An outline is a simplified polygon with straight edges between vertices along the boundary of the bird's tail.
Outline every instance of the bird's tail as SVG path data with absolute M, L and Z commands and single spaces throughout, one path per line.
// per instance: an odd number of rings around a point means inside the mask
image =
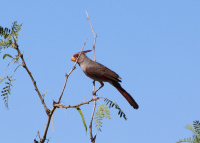
M 139 107 L 137 103 L 135 101 L 130 94 L 125 91 L 118 82 L 114 81 L 111 81 L 110 84 L 112 84 L 124 97 L 129 103 L 132 107 L 133 106 L 134 109 L 138 109 Z

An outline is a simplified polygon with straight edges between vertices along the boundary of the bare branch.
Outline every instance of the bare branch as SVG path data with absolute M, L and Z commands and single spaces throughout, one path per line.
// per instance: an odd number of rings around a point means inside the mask
M 23 53 L 22 55 L 19 49 L 17 44 L 15 42 L 13 45 L 16 50 L 17 50 L 18 54 L 21 58 L 22 60 L 22 66 L 25 68 L 29 75 L 34 85 L 36 92 L 37 92 L 40 99 L 44 107 L 47 114 L 48 116 L 50 112 L 50 111 L 46 106 L 46 105 L 43 98 L 42 97 L 40 93 L 38 88 L 37 87 L 36 82 L 33 77 L 31 73 L 27 67 L 25 61 L 23 57 Z
M 92 130 L 92 123 L 95 110 L 96 106 L 96 100 L 95 99 L 94 103 L 93 111 L 92 114 L 89 127 L 90 133 L 90 138 L 92 143 L 95 143 L 95 141 L 97 133 L 95 135 L 93 139 Z M 95 54 L 95 49 L 96 39 L 97 35 L 95 33 L 89 18 L 88 12 L 86 11 L 87 16 L 87 20 L 89 21 L 91 28 L 92 31 L 94 35 L 95 40 L 94 38 L 94 44 L 92 48 L 93 48 L 94 57 L 94 61 L 96 61 Z M 95 93 L 95 79 L 93 82 L 93 89 Z M 96 97 L 96 94 L 97 93 L 93 94 L 94 100 L 95 98 L 96 99 L 95 95 Z
M 61 104 L 57 104 L 59 103 L 54 102 L 53 106 L 59 108 L 66 108 L 64 109 L 70 108 L 74 108 L 79 107 L 86 104 L 89 104 L 90 102 L 98 100 L 100 97 L 98 97 L 94 99 L 93 98 L 90 100 L 86 102 L 83 102 L 79 104 L 73 105 L 68 105 L 68 106 Z
M 60 102 L 65 89 L 67 81 L 69 76 L 76 67 L 77 61 L 80 56 L 81 53 L 84 48 L 84 47 L 86 43 L 87 39 L 87 37 L 84 43 L 81 51 L 78 58 L 77 59 L 72 69 L 71 70 L 66 76 L 65 82 L 60 96 L 58 101 L 57 102 L 58 105 Z M 40 143 L 44 143 L 44 142 L 46 139 L 46 137 L 49 126 L 51 119 L 52 116 L 54 112 L 57 107 L 55 106 L 51 109 L 50 114 L 48 117 L 47 123 L 45 129 L 42 140 L 41 139 Z
M 95 47 L 97 35 L 95 33 L 89 18 L 88 12 L 86 10 L 87 18 L 88 22 L 89 21 L 91 28 L 92 31 L 94 35 L 95 40 L 94 38 L 94 44 L 92 48 L 93 48 L 94 57 L 94 61 L 96 61 L 95 54 Z
M 90 138 L 92 143 L 95 143 L 96 135 L 95 136 L 93 139 L 92 130 L 92 124 L 95 110 L 96 106 L 96 100 L 94 102 L 94 105 L 92 114 L 89 127 L 90 133 Z M 93 86 L 94 84 L 93 88 L 94 86 L 94 92 L 95 90 L 95 81 L 93 81 Z M 96 94 L 96 92 L 94 96 L 93 94 L 94 99 L 96 99 L 96 96 L 95 98 Z M 98 97 L 97 96 L 97 98 L 98 98 Z
M 57 103 L 60 103 L 60 101 L 64 92 L 64 90 L 66 86 L 67 80 L 69 76 L 76 67 L 77 62 L 83 50 L 87 40 L 87 37 L 83 45 L 81 52 L 80 52 L 78 57 L 73 67 L 70 72 L 66 75 L 65 83 L 62 91 L 59 99 Z

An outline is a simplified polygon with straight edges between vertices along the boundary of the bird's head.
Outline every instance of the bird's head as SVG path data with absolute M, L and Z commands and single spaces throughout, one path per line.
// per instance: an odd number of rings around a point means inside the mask
M 87 51 L 83 51 L 82 50 L 81 55 L 80 52 L 77 53 L 72 56 L 71 61 L 72 61 L 76 62 L 77 59 L 80 53 L 80 55 L 80 56 L 78 60 L 77 63 L 81 63 L 84 59 L 86 57 L 85 53 L 92 51 L 93 50 L 85 50 Z

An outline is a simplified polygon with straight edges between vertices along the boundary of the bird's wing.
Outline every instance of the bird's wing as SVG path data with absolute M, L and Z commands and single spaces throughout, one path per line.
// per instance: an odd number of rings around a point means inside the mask
M 86 69 L 86 73 L 90 75 L 91 76 L 96 77 L 94 78 L 109 79 L 119 82 L 120 82 L 122 81 L 118 79 L 121 79 L 118 74 L 117 74 L 113 71 L 101 64 L 96 62 L 92 62 Z

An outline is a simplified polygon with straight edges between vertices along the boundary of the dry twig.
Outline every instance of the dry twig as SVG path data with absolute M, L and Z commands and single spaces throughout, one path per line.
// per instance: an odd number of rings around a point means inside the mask
M 76 67 L 77 61 L 79 58 L 81 54 L 81 53 L 83 50 L 87 40 L 87 37 L 84 43 L 81 51 L 78 58 L 77 59 L 72 69 L 71 70 L 66 76 L 65 82 L 60 96 L 58 101 L 57 102 L 58 105 L 60 102 L 65 89 L 67 81 L 69 76 Z M 44 142 L 46 139 L 46 137 L 49 126 L 51 120 L 52 114 L 55 110 L 57 107 L 55 106 L 51 109 L 50 113 L 51 113 L 48 117 L 47 122 L 43 136 L 42 141 L 41 139 L 40 143 L 44 143 Z
M 38 88 L 37 87 L 36 82 L 33 77 L 31 73 L 27 67 L 25 61 L 23 57 L 23 53 L 22 55 L 19 49 L 17 44 L 15 42 L 13 45 L 16 50 L 17 50 L 18 54 L 21 58 L 22 62 L 22 66 L 25 68 L 29 75 L 34 85 L 36 92 L 37 92 L 40 99 L 44 107 L 47 114 L 48 116 L 50 114 L 50 110 L 47 108 L 43 98 L 42 97 L 40 93 Z
M 92 31 L 94 35 L 95 40 L 94 38 L 94 44 L 92 48 L 93 48 L 94 57 L 94 61 L 96 61 L 95 56 L 95 47 L 97 35 L 95 33 L 89 18 L 88 12 L 86 10 L 87 18 L 88 22 L 89 21 L 91 28 Z
M 100 97 L 96 97 L 98 98 L 93 98 L 90 100 L 86 102 L 83 102 L 79 104 L 73 105 L 68 105 L 68 106 L 61 104 L 59 104 L 55 102 L 53 106 L 59 108 L 66 108 L 64 109 L 70 108 L 74 108 L 79 107 L 86 104 L 89 104 L 90 102 L 98 100 Z
M 92 131 L 92 123 L 95 110 L 96 106 L 96 99 L 94 102 L 94 105 L 92 114 L 89 127 L 90 133 L 90 138 L 92 143 L 95 143 L 95 141 L 97 133 L 96 133 L 94 137 L 93 138 Z M 89 21 L 91 28 L 92 31 L 94 35 L 95 40 L 94 38 L 94 44 L 92 48 L 93 48 L 94 57 L 94 61 L 96 61 L 95 53 L 95 49 L 96 39 L 97 35 L 95 33 L 89 18 L 88 12 L 86 11 L 87 16 L 87 20 Z M 93 82 L 93 89 L 95 92 L 95 79 Z M 95 95 L 96 97 L 96 92 L 94 96 L 93 94 L 94 99 L 96 98 Z

